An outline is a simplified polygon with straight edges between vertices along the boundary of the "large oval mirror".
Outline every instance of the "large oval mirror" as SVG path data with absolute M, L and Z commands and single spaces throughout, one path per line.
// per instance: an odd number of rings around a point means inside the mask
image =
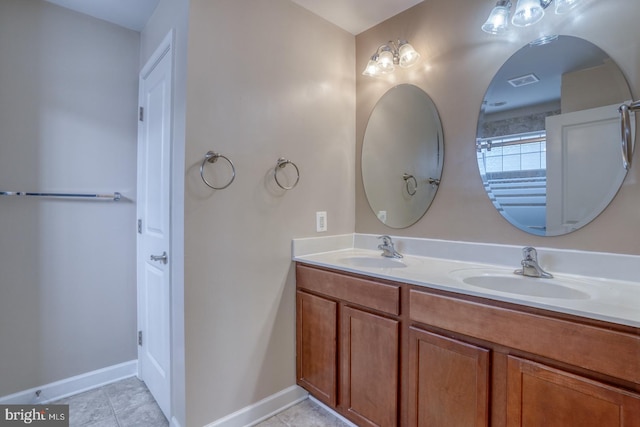
M 617 193 L 626 175 L 622 156 L 619 106 L 632 98 L 628 83 L 616 63 L 602 50 L 590 42 L 570 35 L 547 39 L 547 44 L 532 43 L 519 50 L 502 66 L 493 79 L 485 95 L 478 120 L 476 147 L 479 170 L 487 193 L 498 211 L 512 224 L 526 232 L 542 236 L 554 236 L 569 233 L 587 224 L 604 210 Z M 635 123 L 631 133 L 635 136 Z
M 362 150 L 362 175 L 366 197 L 370 206 L 380 221 L 392 228 L 403 228 L 412 225 L 422 217 L 430 205 L 435 195 L 441 178 L 443 159 L 443 134 L 442 127 L 436 107 L 430 97 L 418 87 L 408 84 L 402 84 L 391 89 L 382 96 L 375 106 L 370 116 L 365 132 Z

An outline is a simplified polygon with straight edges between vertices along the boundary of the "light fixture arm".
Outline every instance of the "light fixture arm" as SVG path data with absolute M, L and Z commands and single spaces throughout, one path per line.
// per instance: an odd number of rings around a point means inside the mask
M 399 65 L 399 54 L 398 45 L 393 41 L 389 41 L 386 46 L 389 49 L 393 56 L 393 61 L 395 65 Z
M 540 0 L 540 4 L 543 9 L 546 9 L 552 2 L 552 0 Z

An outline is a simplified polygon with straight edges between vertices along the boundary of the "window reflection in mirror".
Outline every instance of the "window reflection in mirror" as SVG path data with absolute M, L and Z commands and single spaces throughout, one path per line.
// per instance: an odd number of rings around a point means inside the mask
M 619 106 L 632 98 L 626 79 L 614 61 L 602 50 L 588 41 L 572 36 L 560 36 L 546 45 L 527 45 L 514 54 L 498 71 L 485 95 L 479 117 L 476 142 L 477 161 L 485 189 L 495 207 L 511 224 L 531 234 L 546 236 L 566 234 L 587 224 L 603 211 L 616 194 L 626 175 L 621 156 Z

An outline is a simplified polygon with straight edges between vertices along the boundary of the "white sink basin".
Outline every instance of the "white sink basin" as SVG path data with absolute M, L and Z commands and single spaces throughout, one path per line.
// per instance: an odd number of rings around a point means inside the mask
M 363 256 L 351 256 L 349 257 L 345 257 L 338 260 L 339 262 L 351 267 L 362 268 L 381 268 L 385 269 L 390 268 L 406 268 L 406 264 L 400 259 L 394 258 L 390 258 L 379 256 L 375 257 Z
M 520 276 L 507 271 L 499 271 L 488 269 L 463 269 L 450 272 L 450 275 L 468 285 L 479 288 L 518 295 L 547 298 L 564 299 L 589 299 L 592 297 L 587 293 L 580 289 L 580 282 L 569 279 L 545 279 Z

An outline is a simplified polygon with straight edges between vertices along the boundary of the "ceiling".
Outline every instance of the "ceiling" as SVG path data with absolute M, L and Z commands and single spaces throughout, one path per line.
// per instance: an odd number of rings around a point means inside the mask
M 417 4 L 424 0 L 312 0 L 291 0 L 294 2 L 351 33 L 356 35 Z
M 113 23 L 117 25 L 137 31 L 141 31 L 158 4 L 160 0 L 44 0 L 57 5 L 63 7 Z
M 424 0 L 292 0 L 292 1 L 355 35 L 423 1 Z M 137 31 L 141 31 L 158 4 L 160 0 L 44 0 L 52 3 L 82 13 Z
M 604 64 L 609 57 L 606 53 L 596 46 L 577 37 L 561 36 L 551 43 L 540 46 L 527 45 L 515 53 L 499 70 L 492 81 L 484 99 L 483 113 L 487 114 L 527 107 L 554 101 L 560 102 L 562 77 L 566 73 L 582 70 Z M 534 74 L 540 81 L 516 88 L 507 82 L 511 79 L 529 75 Z

